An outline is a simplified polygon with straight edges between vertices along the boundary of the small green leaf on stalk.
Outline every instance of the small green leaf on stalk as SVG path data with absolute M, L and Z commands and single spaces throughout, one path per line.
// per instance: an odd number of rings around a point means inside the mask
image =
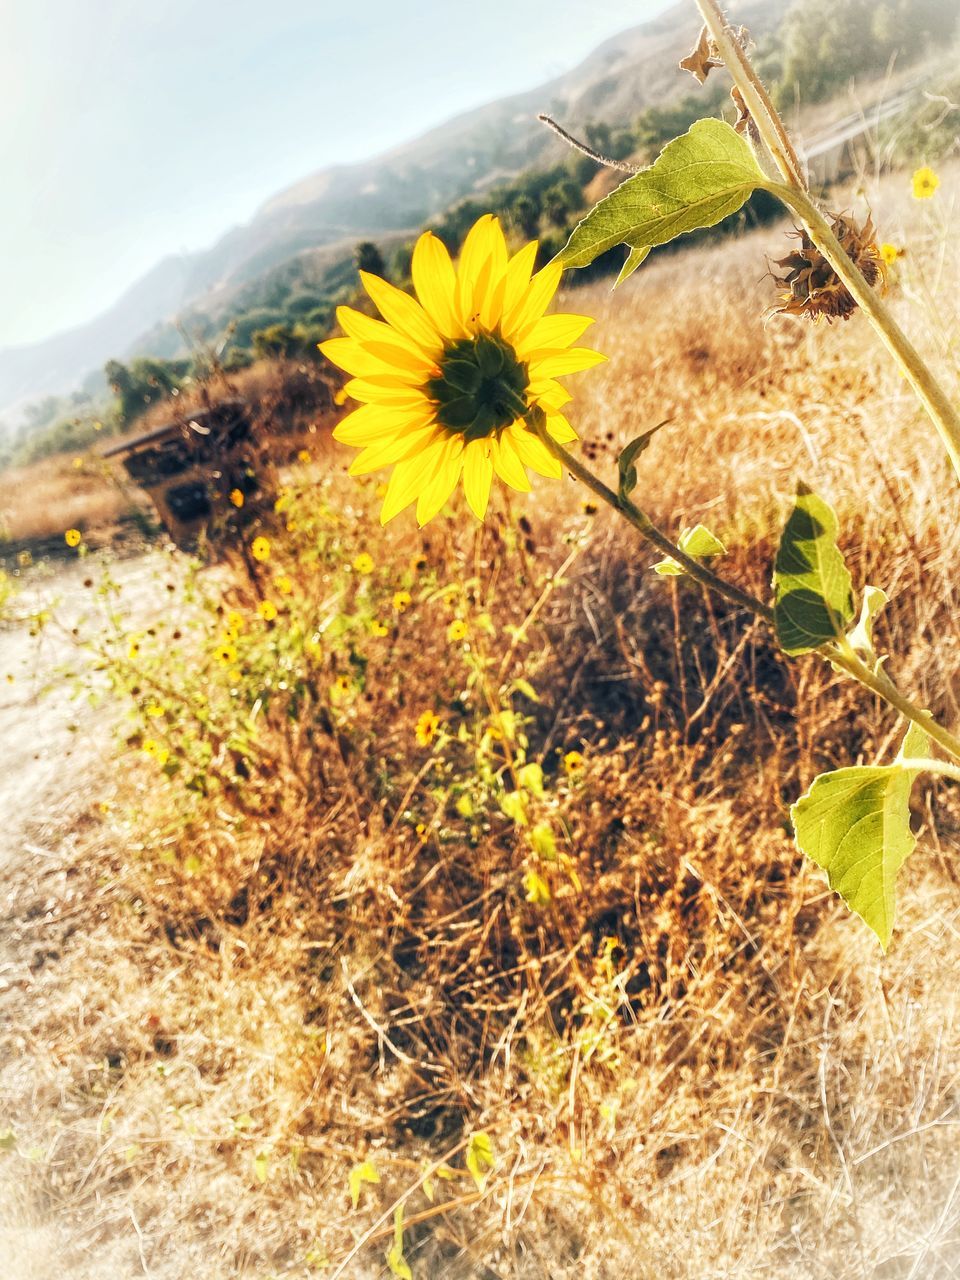
M 396 1207 L 394 1218 L 394 1240 L 386 1255 L 386 1261 L 391 1273 L 403 1280 L 413 1280 L 412 1272 L 403 1255 L 403 1230 L 404 1208 L 402 1204 Z
M 882 589 L 874 586 L 865 586 L 860 617 L 855 627 L 850 632 L 847 638 L 852 648 L 870 655 L 874 655 L 873 636 L 873 622 L 888 601 L 888 597 Z
M 684 530 L 679 537 L 678 544 L 681 551 L 693 557 L 706 558 L 726 554 L 726 547 L 713 533 L 701 523 L 693 528 Z M 685 571 L 681 564 L 671 556 L 653 566 L 655 572 L 662 576 L 681 576 Z
M 531 701 L 539 703 L 540 699 L 534 688 L 529 681 L 521 677 L 517 677 L 513 682 L 513 688 Z
M 263 1184 L 267 1182 L 269 1175 L 269 1153 L 260 1150 L 253 1158 L 253 1167 L 254 1175 L 258 1183 Z
M 838 521 L 831 507 L 801 483 L 798 487 L 795 505 L 783 533 L 775 562 L 774 583 L 775 593 L 774 618 L 777 635 L 784 652 L 793 656 L 811 652 L 827 642 L 841 638 L 854 613 L 851 577 L 837 543 Z
M 830 886 L 876 934 L 884 951 L 888 947 L 894 923 L 896 879 L 898 872 L 915 847 L 916 839 L 910 827 L 909 798 L 918 770 L 902 768 L 900 761 L 923 759 L 929 754 L 929 739 L 922 729 L 910 724 L 895 764 L 884 766 L 858 766 L 827 772 L 816 779 L 810 788 L 790 809 L 798 848 L 826 872 Z
M 536 872 L 530 869 L 523 877 L 523 885 L 526 891 L 525 900 L 530 903 L 537 905 L 543 905 L 551 900 L 551 894 L 548 882 Z
M 348 1181 L 352 1203 L 354 1210 L 358 1207 L 361 1188 L 364 1183 L 376 1184 L 380 1183 L 380 1175 L 372 1161 L 366 1160 L 353 1167 L 348 1176 Z
M 544 797 L 543 776 L 543 771 L 540 763 L 532 762 L 521 767 L 518 772 L 517 777 L 520 786 L 531 793 L 538 797 Z
M 635 462 L 648 447 L 654 435 L 672 420 L 668 419 L 659 423 L 631 441 L 621 452 L 618 459 L 619 481 L 619 493 L 622 498 L 627 498 L 639 482 Z
M 479 1191 L 483 1191 L 490 1172 L 495 1164 L 491 1140 L 487 1134 L 483 1131 L 474 1133 L 470 1138 L 465 1157 L 466 1165 Z
M 697 121 L 688 132 L 669 143 L 651 166 L 630 178 L 593 208 L 574 230 L 559 259 L 567 267 L 583 267 L 614 246 L 622 243 L 633 249 L 621 273 L 621 280 L 635 270 L 651 247 L 667 243 L 682 234 L 713 225 L 739 210 L 755 189 L 769 185 L 749 144 L 727 123 L 713 118 Z
M 537 855 L 546 861 L 555 861 L 557 856 L 556 841 L 550 824 L 546 822 L 540 822 L 530 832 L 531 843 Z
M 651 250 L 651 246 L 646 246 L 639 248 L 631 248 L 626 258 L 615 282 L 614 288 L 618 287 L 628 279 L 645 261 Z
M 529 825 L 523 793 L 519 791 L 503 793 L 500 799 L 500 808 L 507 817 L 520 826 Z

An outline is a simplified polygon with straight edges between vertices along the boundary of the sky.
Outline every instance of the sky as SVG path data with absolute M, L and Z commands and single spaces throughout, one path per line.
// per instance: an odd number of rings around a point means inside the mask
M 245 222 L 276 191 L 329 164 L 369 158 L 472 106 L 530 88 L 575 65 L 603 40 L 666 9 L 670 0 L 487 0 L 479 4 L 433 0 L 165 0 L 0 0 L 0 165 L 5 193 L 0 216 L 0 347 L 31 342 L 92 318 L 166 254 L 205 248 L 232 226 Z

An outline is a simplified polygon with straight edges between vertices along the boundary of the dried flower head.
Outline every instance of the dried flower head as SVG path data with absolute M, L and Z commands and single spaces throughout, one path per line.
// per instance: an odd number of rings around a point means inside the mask
M 832 266 L 805 232 L 797 230 L 800 246 L 794 252 L 777 261 L 777 265 L 785 269 L 785 275 L 775 278 L 786 288 L 777 312 L 817 319 L 824 317 L 830 322 L 837 318 L 846 319 L 857 309 L 857 303 Z M 875 239 L 875 231 L 870 218 L 862 228 L 842 214 L 833 218 L 832 229 L 846 252 L 871 286 L 885 284 L 885 265 Z

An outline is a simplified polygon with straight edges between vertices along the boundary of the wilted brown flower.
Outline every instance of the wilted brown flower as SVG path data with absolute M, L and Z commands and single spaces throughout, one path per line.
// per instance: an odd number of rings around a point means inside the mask
M 776 312 L 818 319 L 824 317 L 830 322 L 837 318 L 846 319 L 857 309 L 857 303 L 830 263 L 803 230 L 796 230 L 801 245 L 792 253 L 777 261 L 777 265 L 785 269 L 785 275 L 774 277 L 786 288 Z M 870 286 L 884 285 L 886 280 L 885 266 L 875 238 L 875 230 L 870 218 L 862 228 L 843 215 L 836 215 L 832 222 L 832 229 L 846 252 Z

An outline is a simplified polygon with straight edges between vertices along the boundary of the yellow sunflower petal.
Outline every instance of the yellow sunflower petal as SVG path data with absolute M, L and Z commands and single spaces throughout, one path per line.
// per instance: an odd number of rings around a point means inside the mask
M 344 389 L 346 395 L 364 403 L 419 406 L 427 402 L 421 391 L 395 376 L 372 375 L 363 379 L 355 378 L 346 383 Z
M 419 237 L 413 252 L 411 270 L 414 287 L 421 304 L 442 335 L 451 338 L 461 337 L 464 333 L 457 306 L 457 278 L 449 253 L 444 244 L 432 233 L 428 231 Z
M 507 263 L 506 247 L 499 221 L 493 215 L 487 214 L 480 217 L 467 234 L 462 247 L 458 265 L 458 303 L 460 315 L 465 324 L 469 326 L 477 323 L 489 288 L 493 287 Z
M 512 438 L 514 427 L 505 430 L 498 440 L 491 440 L 492 459 L 495 471 L 507 484 L 521 492 L 528 492 L 531 486 Z
M 520 358 L 524 360 L 534 357 L 542 353 L 553 353 L 568 347 L 580 338 L 589 326 L 594 323 L 593 318 L 570 314 L 555 314 L 542 317 L 527 328 L 516 335 L 515 347 Z
M 546 425 L 548 434 L 561 445 L 578 440 L 578 435 L 564 415 L 557 413 L 547 414 Z
M 426 354 L 433 356 L 439 355 L 442 349 L 442 340 L 435 324 L 416 300 L 379 277 L 361 270 L 360 277 L 364 288 L 388 324 L 417 343 Z
M 349 468 L 349 475 L 358 476 L 372 472 L 422 453 L 424 449 L 441 429 L 432 424 L 426 427 L 369 446 L 363 449 L 352 462 Z
M 367 345 L 374 343 L 388 344 L 422 360 L 428 358 L 419 345 L 406 335 L 390 325 L 347 306 L 339 306 L 336 310 L 336 317 L 339 325 L 345 334 Z
M 426 426 L 433 418 L 433 409 L 425 400 L 422 407 L 414 408 L 403 406 L 398 408 L 373 404 L 364 404 L 341 420 L 333 430 L 333 437 L 337 442 L 354 447 L 363 447 L 419 427 Z
M 463 463 L 463 438 L 458 436 L 448 436 L 432 479 L 427 487 L 421 491 L 416 512 L 418 523 L 422 527 L 442 509 L 459 482 Z
M 522 463 L 541 475 L 551 478 L 558 479 L 562 477 L 563 471 L 560 462 L 547 449 L 543 442 L 527 429 L 515 424 L 504 435 L 503 440 L 509 439 Z
M 389 480 L 380 516 L 381 525 L 385 524 L 417 499 L 424 486 L 432 477 L 436 462 L 445 442 L 442 438 L 427 446 L 423 452 L 396 464 Z
M 471 509 L 479 520 L 483 521 L 488 503 L 493 475 L 490 441 L 485 439 L 471 441 L 465 448 L 463 466 L 463 480 L 466 499 Z
M 571 401 L 573 397 L 569 391 L 558 382 L 551 379 L 545 379 L 538 381 L 532 381 L 528 387 L 527 393 L 530 400 L 539 404 L 546 410 L 558 410 Z
M 537 360 L 530 360 L 529 365 L 531 378 L 554 378 L 588 369 L 606 361 L 607 357 L 602 354 L 587 348 L 572 348 L 567 351 L 553 354 Z
M 503 316 L 507 315 L 514 310 L 528 288 L 538 249 L 538 241 L 533 241 L 528 243 L 510 259 L 504 277 Z
M 542 316 L 557 290 L 562 276 L 563 268 L 559 263 L 551 262 L 539 271 L 530 281 L 529 285 L 513 308 L 504 314 L 502 328 L 509 341 L 511 335 L 521 331 L 526 325 Z
M 385 375 L 394 377 L 410 385 L 420 385 L 424 380 L 424 369 L 405 367 L 373 353 L 354 339 L 346 337 L 330 339 L 320 344 L 319 349 L 325 357 L 340 368 L 354 376 Z M 426 370 L 432 367 L 428 362 L 424 362 Z

